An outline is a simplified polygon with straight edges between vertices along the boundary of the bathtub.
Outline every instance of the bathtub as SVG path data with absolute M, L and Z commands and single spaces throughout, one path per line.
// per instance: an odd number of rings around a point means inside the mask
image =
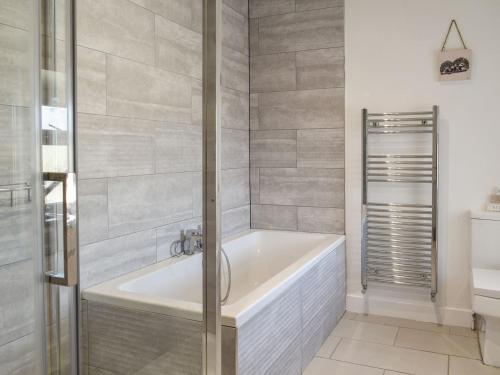
M 231 291 L 227 303 L 221 307 L 225 374 L 300 373 L 314 355 L 342 315 L 345 309 L 345 237 L 338 235 L 275 231 L 252 230 L 224 241 L 223 246 L 230 259 L 232 271 Z M 134 337 L 150 327 L 147 321 L 156 320 L 165 330 L 154 342 L 172 339 L 176 342 L 190 340 L 183 348 L 160 350 L 156 359 L 163 358 L 157 370 L 191 374 L 200 370 L 201 362 L 202 308 L 202 253 L 167 260 L 90 288 L 83 291 L 84 306 L 85 336 L 89 346 L 88 366 L 118 374 L 129 374 L 129 366 L 137 363 L 131 359 L 127 366 L 127 358 L 103 358 L 102 348 L 93 353 L 92 348 L 97 343 L 113 340 L 111 331 L 116 330 L 115 336 L 133 324 L 139 331 L 130 334 Z M 226 291 L 226 272 L 221 273 L 221 295 Z M 111 356 L 128 350 L 118 347 L 108 351 Z M 127 342 L 136 350 L 145 344 Z M 182 351 L 191 346 L 191 357 Z M 147 360 L 137 371 L 152 364 Z M 105 329 L 109 337 L 91 337 L 101 335 Z M 172 364 L 166 363 L 175 357 L 178 363 Z M 113 370 L 113 363 L 123 365 Z M 175 327 L 185 327 L 181 330 L 171 331 Z M 159 334 L 154 329 L 148 335 Z M 145 327 L 138 328 L 142 320 Z M 186 363 L 179 363 L 182 356 Z M 123 325 L 115 327 L 117 321 Z M 118 341 L 112 345 L 121 345 Z

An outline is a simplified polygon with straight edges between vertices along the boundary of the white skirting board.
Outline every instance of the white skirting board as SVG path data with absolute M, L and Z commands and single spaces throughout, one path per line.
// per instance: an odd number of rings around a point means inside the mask
M 416 300 L 412 301 L 393 297 L 374 295 L 370 293 L 364 294 L 360 292 L 347 295 L 346 309 L 351 312 L 378 315 L 415 320 L 419 321 L 437 323 L 445 325 L 467 327 L 472 328 L 472 311 L 469 309 L 462 309 L 437 305 L 429 300 L 428 302 Z

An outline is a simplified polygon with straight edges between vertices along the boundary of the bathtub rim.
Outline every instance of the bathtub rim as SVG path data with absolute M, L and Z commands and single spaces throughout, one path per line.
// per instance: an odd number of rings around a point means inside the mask
M 303 255 L 297 260 L 248 293 L 232 304 L 221 306 L 221 319 L 222 325 L 236 328 L 241 326 L 271 302 L 321 260 L 346 242 L 345 235 L 335 234 L 296 232 L 272 230 L 251 229 L 227 238 L 224 243 L 231 242 L 253 233 L 260 232 L 268 232 L 286 234 L 324 235 L 326 238 Z M 120 307 L 155 313 L 202 322 L 203 316 L 201 303 L 143 295 L 119 289 L 121 285 L 182 261 L 192 259 L 203 254 L 197 254 L 189 257 L 185 256 L 168 259 L 82 290 L 81 297 L 86 300 Z

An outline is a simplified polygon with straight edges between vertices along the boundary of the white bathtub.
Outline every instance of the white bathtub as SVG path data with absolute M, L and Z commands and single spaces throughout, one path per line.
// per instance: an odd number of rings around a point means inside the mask
M 229 299 L 222 309 L 222 324 L 226 326 L 239 327 L 256 314 L 295 281 L 338 247 L 344 243 L 345 236 L 294 232 L 253 230 L 229 239 L 222 244 L 231 261 L 233 279 Z M 90 288 L 83 291 L 83 299 L 133 309 L 201 321 L 202 317 L 202 254 L 173 258 Z M 223 276 L 221 294 L 225 294 L 226 282 Z

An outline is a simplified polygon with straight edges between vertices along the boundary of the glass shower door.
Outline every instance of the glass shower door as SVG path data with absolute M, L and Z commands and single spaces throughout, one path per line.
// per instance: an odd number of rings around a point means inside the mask
M 38 95 L 38 16 L 37 1 L 1 1 L 0 6 L 0 297 L 0 373 L 6 375 L 43 374 L 44 368 L 43 346 L 43 284 L 41 254 L 40 202 L 38 198 L 40 190 L 39 145 L 39 135 L 37 123 Z

